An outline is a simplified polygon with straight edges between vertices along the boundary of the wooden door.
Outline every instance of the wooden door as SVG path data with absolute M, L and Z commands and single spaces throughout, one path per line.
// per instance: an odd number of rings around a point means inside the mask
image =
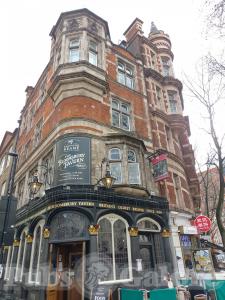
M 83 290 L 84 280 L 84 260 L 85 242 L 77 242 L 72 244 L 56 245 L 51 245 L 52 248 L 50 254 L 50 271 L 49 282 L 47 290 L 47 300 L 83 300 L 83 296 L 84 292 Z

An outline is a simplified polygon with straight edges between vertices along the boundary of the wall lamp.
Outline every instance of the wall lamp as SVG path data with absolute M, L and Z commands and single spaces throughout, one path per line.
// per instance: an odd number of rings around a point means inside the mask
M 28 185 L 29 185 L 29 188 L 31 195 L 34 195 L 38 193 L 42 185 L 45 183 L 47 183 L 49 186 L 50 184 L 49 180 L 48 182 L 48 177 L 46 176 L 44 181 L 46 182 L 42 183 L 44 182 L 41 182 L 39 181 L 38 170 L 35 170 L 34 174 L 32 176 L 30 181 Z M 49 168 L 45 165 L 40 165 L 37 167 L 45 168 L 48 174 Z
M 98 180 L 96 185 L 99 185 L 97 184 L 102 183 L 104 187 L 107 187 L 105 188 L 110 189 L 113 185 L 116 179 L 115 177 L 111 176 L 110 168 L 109 163 L 109 161 L 105 158 L 104 158 L 101 163 L 101 178 Z M 102 173 L 103 163 L 106 163 L 106 168 L 105 175 L 106 176 L 102 177 Z

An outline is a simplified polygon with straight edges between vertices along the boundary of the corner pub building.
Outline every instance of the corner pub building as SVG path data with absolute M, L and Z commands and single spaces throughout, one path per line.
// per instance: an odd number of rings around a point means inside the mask
M 26 87 L 26 102 L 22 111 L 17 148 L 18 156 L 14 193 L 18 202 L 15 226 L 14 245 L 5 245 L 4 258 L 5 269 L 4 276 L 4 286 L 19 298 L 26 299 L 70 300 L 75 299 L 80 300 L 91 297 L 88 293 L 96 284 L 113 288 L 127 285 L 148 288 L 157 278 L 150 280 L 149 271 L 156 271 L 157 276 L 163 275 L 161 270 L 172 272 L 176 269 L 172 239 L 169 235 L 170 222 L 169 211 L 185 212 L 191 216 L 198 197 L 198 184 L 195 172 L 193 152 L 188 138 L 190 134 L 188 118 L 183 116 L 182 83 L 174 77 L 172 64 L 173 58 L 169 36 L 152 24 L 149 36 L 145 37 L 142 31 L 142 21 L 136 18 L 124 33 L 125 39 L 118 46 L 111 41 L 107 22 L 87 9 L 81 9 L 62 13 L 50 33 L 52 41 L 49 62 L 34 87 L 30 86 Z M 168 177 L 160 181 L 155 181 L 151 159 L 154 155 L 163 152 L 167 154 Z M 111 188 L 104 187 L 105 180 L 111 174 L 115 178 Z

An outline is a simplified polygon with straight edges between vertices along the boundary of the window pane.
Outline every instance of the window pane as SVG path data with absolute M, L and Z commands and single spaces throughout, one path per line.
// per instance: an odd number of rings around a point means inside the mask
M 97 45 L 94 41 L 90 41 L 89 45 L 89 49 L 93 50 L 97 52 Z
M 125 223 L 121 220 L 117 220 L 114 224 L 114 239 L 115 259 L 116 277 L 117 281 L 119 279 L 125 279 L 129 278 L 128 262 L 127 243 L 127 238 L 126 227 Z
M 125 71 L 125 67 L 124 64 L 120 63 L 118 63 L 118 70 L 123 71 Z
M 129 113 L 129 105 L 122 103 L 121 106 L 121 111 L 127 113 Z
M 120 149 L 116 148 L 114 148 L 110 150 L 110 152 L 109 159 L 112 160 L 121 160 L 121 153 Z
M 112 108 L 114 108 L 118 110 L 119 110 L 119 102 L 114 100 L 112 102 Z
M 136 155 L 134 151 L 132 150 L 128 150 L 128 162 L 136 162 Z
M 113 110 L 112 113 L 112 125 L 115 126 L 119 127 L 120 125 L 120 116 L 119 112 Z
M 118 79 L 119 83 L 123 84 L 124 86 L 125 84 L 125 74 L 120 72 L 118 72 Z
M 110 171 L 112 176 L 116 178 L 115 183 L 116 184 L 120 184 L 122 181 L 121 164 L 122 163 L 110 163 Z
M 79 47 L 79 40 L 74 40 L 70 41 L 70 48 L 75 47 Z
M 69 61 L 71 62 L 75 62 L 79 61 L 79 49 L 70 49 L 69 57 Z
M 127 76 L 126 79 L 126 86 L 130 88 L 133 88 L 133 78 L 131 78 Z
M 97 66 L 97 53 L 95 53 L 91 51 L 89 51 L 89 62 L 94 65 Z
M 126 69 L 126 73 L 130 76 L 133 76 L 133 72 L 131 68 L 127 67 Z
M 108 220 L 104 219 L 103 219 L 99 222 L 100 228 L 98 234 L 98 243 L 99 261 L 100 265 L 102 262 L 103 266 L 103 272 L 101 272 L 101 276 L 100 281 L 104 281 L 113 280 L 113 260 L 112 239 L 112 228 L 111 224 Z
M 140 184 L 140 178 L 139 163 L 129 163 L 128 166 L 128 180 L 130 184 Z
M 130 130 L 130 127 L 129 116 L 122 114 L 121 117 L 121 125 L 122 129 L 129 130 Z
M 171 112 L 177 112 L 177 110 L 176 101 L 171 101 L 170 99 L 169 104 L 170 102 L 170 108 Z

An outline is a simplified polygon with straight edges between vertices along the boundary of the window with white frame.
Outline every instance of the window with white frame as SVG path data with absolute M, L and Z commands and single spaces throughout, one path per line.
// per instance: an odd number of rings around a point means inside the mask
M 103 264 L 105 270 L 102 274 L 102 278 L 100 278 L 100 282 L 122 281 L 132 280 L 131 262 L 130 243 L 130 238 L 128 232 L 128 225 L 126 221 L 121 217 L 113 214 L 109 214 L 101 218 L 98 223 L 99 223 L 100 227 L 98 234 L 98 244 L 99 262 Z
M 69 62 L 75 62 L 79 61 L 80 57 L 80 40 L 78 39 L 74 39 L 70 41 L 69 46 Z
M 163 76 L 170 76 L 170 67 L 171 69 L 170 64 L 170 59 L 167 57 L 161 57 L 162 62 L 162 66 Z
M 89 42 L 89 48 L 88 57 L 89 55 L 88 59 L 90 63 L 96 66 L 97 66 L 98 62 L 98 47 L 97 43 L 91 40 Z
M 22 281 L 24 270 L 24 266 L 26 251 L 26 244 L 27 246 L 26 239 L 26 231 L 24 230 L 21 235 L 21 238 L 19 248 L 17 260 L 16 272 L 15 276 L 15 280 L 18 281 Z
M 169 104 L 171 113 L 176 113 L 177 111 L 177 93 L 174 91 L 168 91 Z
M 115 183 L 115 184 L 119 184 L 122 183 L 122 157 L 121 150 L 118 148 L 113 148 L 109 150 L 109 154 L 110 170 L 112 176 L 116 178 Z
M 128 180 L 129 184 L 140 184 L 140 175 L 139 162 L 138 164 L 136 154 L 134 150 L 128 150 L 128 156 L 127 154 L 128 160 Z
M 5 274 L 4 278 L 5 280 L 9 280 L 10 274 L 10 266 L 12 258 L 14 248 L 13 250 L 13 246 L 9 246 L 7 253 L 7 259 L 5 269 Z
M 29 278 L 29 282 L 39 284 L 40 282 L 39 274 L 40 260 L 41 253 L 42 239 L 43 225 L 43 221 L 42 220 L 36 227 L 34 231 L 34 237 L 32 245 L 31 258 L 30 263 Z
M 131 115 L 130 109 L 130 105 L 121 101 L 117 99 L 113 99 L 112 102 L 112 125 L 120 128 L 124 130 L 129 131 L 131 130 L 131 127 L 130 122 L 131 118 L 130 113 Z
M 134 88 L 134 75 L 133 68 L 127 64 L 123 62 L 120 61 L 119 60 L 117 69 L 118 73 L 118 82 L 132 89 Z

